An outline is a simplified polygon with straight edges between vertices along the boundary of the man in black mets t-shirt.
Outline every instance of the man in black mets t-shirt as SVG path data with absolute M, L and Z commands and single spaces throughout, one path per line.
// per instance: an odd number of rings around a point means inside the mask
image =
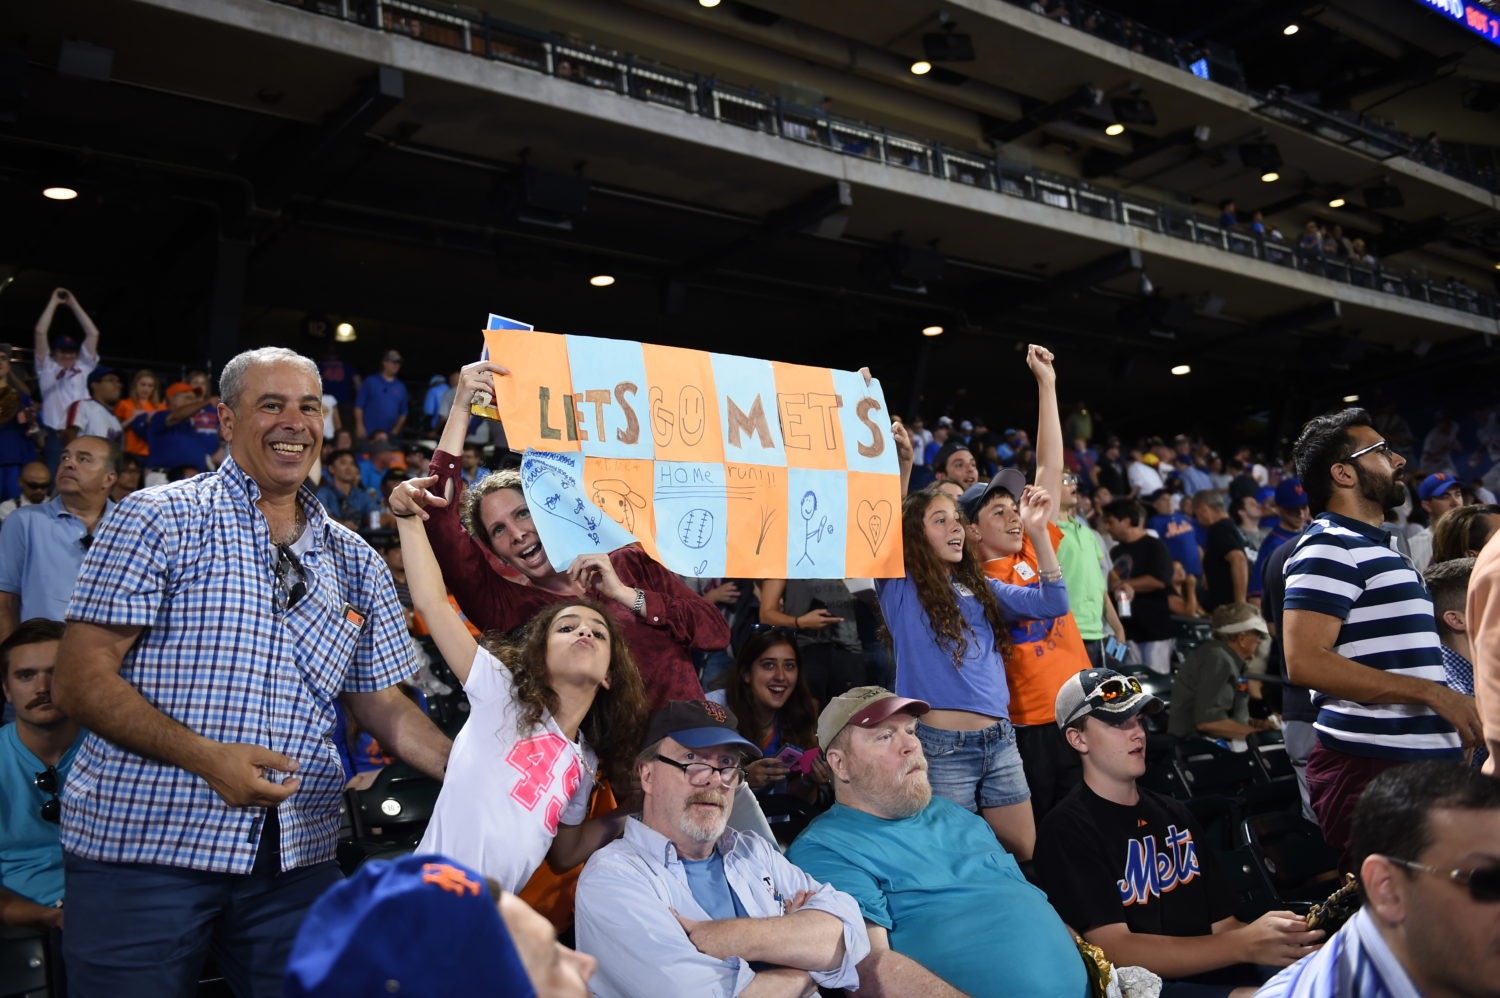
M 1267 975 L 1255 966 L 1287 966 L 1313 949 L 1324 933 L 1307 930 L 1304 918 L 1287 911 L 1270 912 L 1248 925 L 1232 916 L 1233 894 L 1188 810 L 1179 803 L 1135 784 L 1145 770 L 1145 735 L 1138 714 L 1163 709 L 1160 701 L 1142 690 L 1137 680 L 1109 670 L 1090 669 L 1073 676 L 1058 692 L 1055 719 L 1081 760 L 1084 782 L 1047 815 L 1040 829 L 1034 860 L 1041 885 L 1065 922 L 1106 953 L 1115 966 L 1144 966 L 1164 978 L 1163 996 L 1249 996 Z

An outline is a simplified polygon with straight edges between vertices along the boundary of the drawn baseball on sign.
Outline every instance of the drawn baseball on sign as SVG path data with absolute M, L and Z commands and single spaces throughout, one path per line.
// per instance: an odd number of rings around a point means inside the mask
M 593 482 L 594 490 L 591 499 L 594 504 L 628 531 L 635 532 L 635 509 L 645 509 L 646 498 L 635 492 L 627 482 L 619 479 L 602 479 Z
M 867 500 L 862 500 L 857 504 L 856 525 L 869 544 L 872 555 L 877 555 L 882 542 L 890 528 L 893 516 L 893 506 L 888 500 L 882 500 L 873 504 Z
M 693 549 L 705 548 L 713 538 L 714 517 L 708 509 L 696 508 L 690 510 L 679 520 L 677 529 L 679 541 L 686 547 Z

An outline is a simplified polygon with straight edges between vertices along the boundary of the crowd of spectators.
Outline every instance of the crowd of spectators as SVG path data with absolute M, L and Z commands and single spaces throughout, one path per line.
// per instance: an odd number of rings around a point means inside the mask
M 1497 413 L 1440 418 L 1421 444 L 1392 407 L 1315 418 L 1283 459 L 1184 435 L 1122 440 L 1083 402 L 1061 411 L 1052 354 L 1034 345 L 1025 358 L 1039 401 L 1034 429 L 952 412 L 892 424 L 902 471 L 904 576 L 877 580 L 702 579 L 677 577 L 633 546 L 554 569 L 533 524 L 499 425 L 472 415 L 469 400 L 503 369 L 483 360 L 409 393 L 394 349 L 364 378 L 330 350 L 319 362 L 275 347 L 240 355 L 218 377 L 191 371 L 161 394 L 153 371 L 114 372 L 99 362 L 99 333 L 75 297 L 59 288 L 38 324 L 39 394 L 4 357 L 18 449 L 0 511 L 0 678 L 4 685 L 0 921 L 43 931 L 77 993 L 151 994 L 197 981 L 206 948 L 245 993 L 347 993 L 373 967 L 389 982 L 428 974 L 380 934 L 359 948 L 360 929 L 447 906 L 481 937 L 509 939 L 494 968 L 547 994 L 800 994 L 856 986 L 868 994 L 1088 994 L 1090 969 L 1113 965 L 1124 994 L 1250 995 L 1259 986 L 1309 988 L 1326 934 L 1274 898 L 1249 911 L 1201 811 L 1153 787 L 1162 760 L 1283 744 L 1299 788 L 1283 799 L 1367 886 L 1367 908 L 1344 934 L 1420 985 L 1453 968 L 1408 954 L 1406 903 L 1431 903 L 1450 927 L 1487 902 L 1493 871 L 1454 851 L 1500 817 L 1493 782 L 1465 752 L 1500 740 L 1472 700 L 1500 668 L 1479 637 L 1498 626 L 1488 601 L 1500 564 Z M 334 855 L 340 793 L 367 787 L 398 760 L 442 785 L 413 861 L 368 863 L 342 884 Z M 1436 830 L 1387 849 L 1388 809 L 1400 806 Z M 130 959 L 181 938 L 186 910 L 211 912 L 171 958 Z M 46 336 L 60 308 L 72 309 L 85 339 Z M 562 947 L 515 895 L 531 900 L 579 951 Z M 1427 868 L 1461 871 L 1469 893 L 1419 876 Z M 461 726 L 439 729 L 437 702 L 462 703 Z M 1462 974 L 1451 994 L 1480 994 Z

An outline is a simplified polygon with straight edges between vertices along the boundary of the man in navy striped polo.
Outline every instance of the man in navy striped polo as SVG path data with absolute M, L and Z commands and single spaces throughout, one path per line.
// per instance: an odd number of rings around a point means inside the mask
M 1286 662 L 1291 680 L 1314 691 L 1317 742 L 1306 767 L 1311 802 L 1327 843 L 1347 853 L 1353 809 L 1365 785 L 1381 771 L 1409 761 L 1458 759 L 1482 737 L 1474 700 L 1447 687 L 1431 598 L 1421 578 L 1381 527 L 1386 509 L 1400 504 L 1404 496 L 1404 459 L 1381 438 L 1364 409 L 1351 408 L 1307 422 L 1295 446 L 1293 456 L 1315 517 L 1287 561 L 1283 624 Z

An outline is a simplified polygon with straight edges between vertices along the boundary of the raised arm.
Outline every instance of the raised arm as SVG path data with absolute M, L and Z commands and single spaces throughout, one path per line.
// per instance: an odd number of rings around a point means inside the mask
M 1056 378 L 1052 353 L 1044 347 L 1033 344 L 1028 347 L 1027 364 L 1036 378 L 1038 389 L 1038 425 L 1036 437 L 1036 473 L 1034 483 L 1055 498 L 1061 494 L 1061 480 L 1064 467 L 1064 446 L 1056 390 Z M 1054 521 L 1061 516 L 1060 504 L 1053 508 L 1051 517 Z
M 900 481 L 900 494 L 903 498 L 909 490 L 910 477 L 914 459 L 914 446 L 909 433 L 905 427 L 898 419 L 892 422 L 891 431 L 898 458 Z
M 394 494 L 392 508 L 395 515 L 413 606 L 427 624 L 440 653 L 462 685 L 466 683 L 477 651 L 477 643 L 449 601 L 442 573 L 423 524 L 426 513 L 397 511 Z M 415 504 L 417 495 L 421 494 L 423 507 L 445 507 L 449 501 L 425 491 L 437 482 L 436 476 L 408 480 L 402 485 L 407 501 Z
M 488 360 L 482 360 L 463 366 L 450 411 L 438 444 L 438 449 L 451 454 L 461 454 L 467 435 L 468 424 L 471 417 L 470 404 L 476 392 L 481 391 L 494 395 L 494 376 L 509 376 L 509 370 Z
M 34 331 L 33 364 L 39 367 L 50 354 L 48 335 L 58 306 L 69 299 L 69 293 L 64 288 L 57 288 L 53 292 L 38 319 Z
M 66 300 L 85 334 L 82 350 L 82 356 L 98 359 L 99 330 L 91 318 L 78 301 L 77 297 L 70 292 L 66 292 Z

